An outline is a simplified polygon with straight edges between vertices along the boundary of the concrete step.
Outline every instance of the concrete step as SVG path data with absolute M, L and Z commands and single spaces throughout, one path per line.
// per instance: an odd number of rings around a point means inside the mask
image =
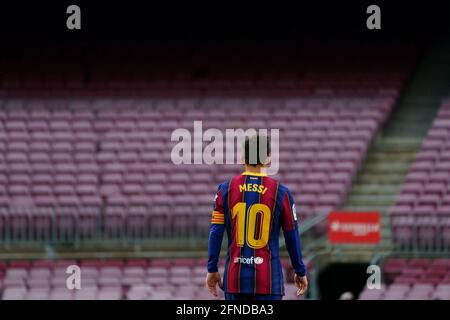
M 382 139 L 379 139 L 374 147 L 374 151 L 381 151 L 393 149 L 397 151 L 403 151 L 401 152 L 409 151 L 411 152 L 419 149 L 423 143 L 422 138 L 416 137 L 387 137 L 384 135 Z
M 421 121 L 417 120 L 416 122 L 410 121 L 409 123 L 406 119 L 398 120 L 395 125 L 390 126 L 390 127 L 383 132 L 388 132 L 392 132 L 395 130 L 393 129 L 398 129 L 409 130 L 411 134 L 410 137 L 417 137 L 416 132 L 416 130 L 421 130 L 426 129 L 430 127 L 435 116 L 431 116 L 433 117 L 429 117 L 429 119 L 425 119 L 424 116 Z M 422 122 L 425 121 L 427 122 Z M 396 136 L 391 136 L 394 137 Z
M 350 194 L 347 199 L 346 203 L 349 205 L 355 205 L 360 206 L 358 205 L 377 206 L 388 206 L 392 205 L 395 199 L 395 195 L 360 195 Z
M 394 143 L 388 144 L 387 143 L 382 145 L 378 145 L 373 148 L 368 156 L 368 160 L 372 156 L 380 156 L 400 158 L 403 157 L 408 160 L 412 155 L 415 155 L 420 148 L 423 143 L 418 143 L 414 145 L 412 144 L 409 145 L 397 144 Z
M 404 96 L 401 100 L 402 104 L 407 104 L 413 106 L 411 107 L 422 106 L 420 107 L 425 106 L 431 108 L 430 105 L 431 106 L 437 103 L 440 103 L 440 98 L 435 96 L 431 96 L 417 93 L 417 91 L 415 91 L 413 95 L 408 95 Z M 419 89 L 429 85 L 426 83 L 420 83 L 416 82 L 411 84 L 409 88 L 414 90 Z
M 391 161 L 389 162 L 398 161 L 402 161 L 411 163 L 411 162 L 415 160 L 417 152 L 405 151 L 394 151 L 392 152 L 380 152 L 372 153 L 367 156 L 365 161 L 369 161 L 367 162 L 374 161 Z
M 398 119 L 400 120 L 400 123 L 407 123 L 411 125 L 411 126 L 423 123 L 424 119 L 428 119 L 426 120 L 433 119 L 435 116 L 435 109 L 433 108 L 427 108 L 427 106 L 422 106 L 424 107 L 417 107 L 417 109 L 411 108 L 410 113 L 408 113 L 404 115 L 397 114 L 393 116 L 393 120 Z
M 399 192 L 400 188 L 400 186 L 389 184 L 375 184 L 377 183 L 369 184 L 360 184 L 356 183 L 352 188 L 350 191 L 351 196 L 352 195 L 384 195 L 395 194 Z
M 425 136 L 429 129 L 429 127 L 415 128 L 413 133 L 412 134 L 410 127 L 405 127 L 397 126 L 394 128 L 390 128 L 389 131 L 389 135 L 401 137 L 407 137 L 414 136 L 421 137 Z
M 375 162 L 369 163 L 364 166 L 364 173 L 378 174 L 379 173 L 405 173 L 409 170 L 410 162 L 401 161 L 393 163 L 377 162 Z
M 364 212 L 377 211 L 383 213 L 388 211 L 389 207 L 382 205 L 375 205 L 371 206 L 363 205 L 354 205 L 346 204 L 340 209 L 347 211 Z
M 359 184 L 386 184 L 397 185 L 403 183 L 405 176 L 405 174 L 401 173 L 382 173 L 374 174 L 362 172 L 357 178 L 356 182 Z
M 356 211 L 378 211 L 382 213 L 381 221 L 382 225 L 381 236 L 381 243 L 375 248 L 367 246 L 366 250 L 392 250 L 390 223 L 390 218 L 387 210 L 392 206 L 411 165 L 422 146 L 423 140 L 434 119 L 442 99 L 450 90 L 450 42 L 446 41 L 445 46 L 431 47 L 427 50 L 416 71 L 414 77 L 409 84 L 387 123 L 381 128 L 379 134 L 370 148 L 354 183 L 342 208 L 343 210 Z M 362 255 L 363 246 L 346 246 L 338 249 L 348 254 Z

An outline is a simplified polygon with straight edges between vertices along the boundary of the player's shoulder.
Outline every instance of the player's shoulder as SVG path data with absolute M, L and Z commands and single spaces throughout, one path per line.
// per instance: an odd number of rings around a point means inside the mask
M 287 193 L 290 194 L 290 191 L 288 187 L 277 179 L 273 177 L 269 176 L 267 176 L 263 179 L 265 179 L 274 185 L 276 185 L 278 189 L 278 193 L 281 194 Z
M 279 187 L 278 187 L 281 192 L 290 194 L 291 193 L 288 187 L 285 185 L 281 183 L 279 183 Z
M 271 178 L 273 180 L 276 182 L 277 182 L 278 186 L 278 192 L 281 194 L 286 194 L 284 193 L 291 194 L 291 192 L 287 186 L 279 181 L 275 179 Z
M 227 190 L 231 180 L 229 179 L 227 180 L 226 180 L 222 182 L 218 185 L 218 190 Z
M 264 177 L 264 181 L 265 183 L 269 182 L 270 183 L 275 184 L 279 187 L 277 188 L 285 188 L 285 186 L 276 178 L 272 176 L 267 175 L 265 176 Z

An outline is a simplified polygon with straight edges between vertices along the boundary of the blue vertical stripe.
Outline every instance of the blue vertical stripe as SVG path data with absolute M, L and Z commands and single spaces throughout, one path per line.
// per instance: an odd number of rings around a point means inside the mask
M 248 228 L 247 221 L 249 208 L 254 204 L 259 203 L 259 193 L 255 191 L 244 191 L 244 201 L 246 204 L 246 216 L 245 233 L 244 231 L 245 237 L 244 246 L 241 252 L 243 257 L 248 258 L 254 257 L 254 249 L 248 246 L 247 240 Z M 254 285 L 255 273 L 255 267 L 254 263 L 252 264 L 241 264 L 241 293 L 254 293 L 255 283 Z M 261 177 L 253 176 L 248 176 L 246 182 L 246 183 L 251 184 L 261 184 Z

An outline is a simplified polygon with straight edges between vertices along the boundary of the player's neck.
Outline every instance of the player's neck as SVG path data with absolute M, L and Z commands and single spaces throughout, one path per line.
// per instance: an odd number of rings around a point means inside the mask
M 245 165 L 245 172 L 254 173 L 260 174 L 263 173 L 262 167 L 258 166 L 251 166 Z

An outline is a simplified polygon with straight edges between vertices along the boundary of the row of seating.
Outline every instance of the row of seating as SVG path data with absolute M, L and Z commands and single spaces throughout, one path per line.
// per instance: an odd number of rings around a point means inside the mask
M 417 247 L 441 249 L 450 248 L 450 184 L 450 159 L 447 149 L 450 140 L 450 125 L 448 121 L 450 112 L 450 100 L 444 100 L 440 109 L 424 141 L 415 161 L 412 165 L 394 205 L 390 210 L 394 242 L 400 247 Z
M 171 133 L 182 126 L 194 135 L 193 119 L 201 120 L 204 128 L 249 128 L 253 125 L 280 129 L 279 157 L 280 171 L 275 177 L 292 189 L 300 206 L 298 212 L 302 219 L 340 207 L 372 139 L 393 108 L 396 93 L 390 96 L 331 98 L 218 98 L 124 99 L 117 101 L 107 99 L 47 100 L 7 99 L 3 101 L 4 109 L 0 116 L 0 132 L 4 133 L 0 143 L 0 205 L 2 209 L 0 235 L 16 237 L 32 234 L 42 237 L 58 234 L 95 234 L 95 230 L 106 230 L 108 234 L 149 233 L 157 227 L 186 234 L 189 228 L 204 235 L 214 193 L 218 184 L 243 170 L 240 165 L 176 165 L 172 163 L 170 151 L 177 142 L 171 141 Z M 203 222 L 193 222 L 196 215 L 202 217 Z M 57 108 L 58 104 L 69 104 L 66 109 Z M 177 220 L 189 223 L 184 228 Z M 173 215 L 162 220 L 163 215 Z
M 155 259 L 151 260 L 141 259 L 119 260 L 72 260 L 50 261 L 41 260 L 37 261 L 14 261 L 0 264 L 0 297 L 4 300 L 48 300 L 64 300 L 68 299 L 83 300 L 111 300 L 128 299 L 132 300 L 163 299 L 185 299 L 190 300 L 197 299 L 223 299 L 223 292 L 219 291 L 219 296 L 215 298 L 205 289 L 206 259 L 189 259 Z M 67 267 L 73 265 L 80 266 L 81 276 L 81 290 L 69 290 L 66 284 L 68 276 Z M 292 281 L 285 280 L 286 294 L 288 299 L 296 299 L 295 288 Z M 283 259 L 284 273 L 286 279 L 291 276 L 288 260 Z M 220 267 L 222 270 L 224 266 L 222 262 Z
M 405 299 L 410 300 L 450 300 L 450 259 L 416 259 L 392 258 L 385 261 L 383 268 L 384 276 L 384 283 L 380 289 L 370 289 L 365 287 L 357 299 L 366 300 L 401 300 Z

